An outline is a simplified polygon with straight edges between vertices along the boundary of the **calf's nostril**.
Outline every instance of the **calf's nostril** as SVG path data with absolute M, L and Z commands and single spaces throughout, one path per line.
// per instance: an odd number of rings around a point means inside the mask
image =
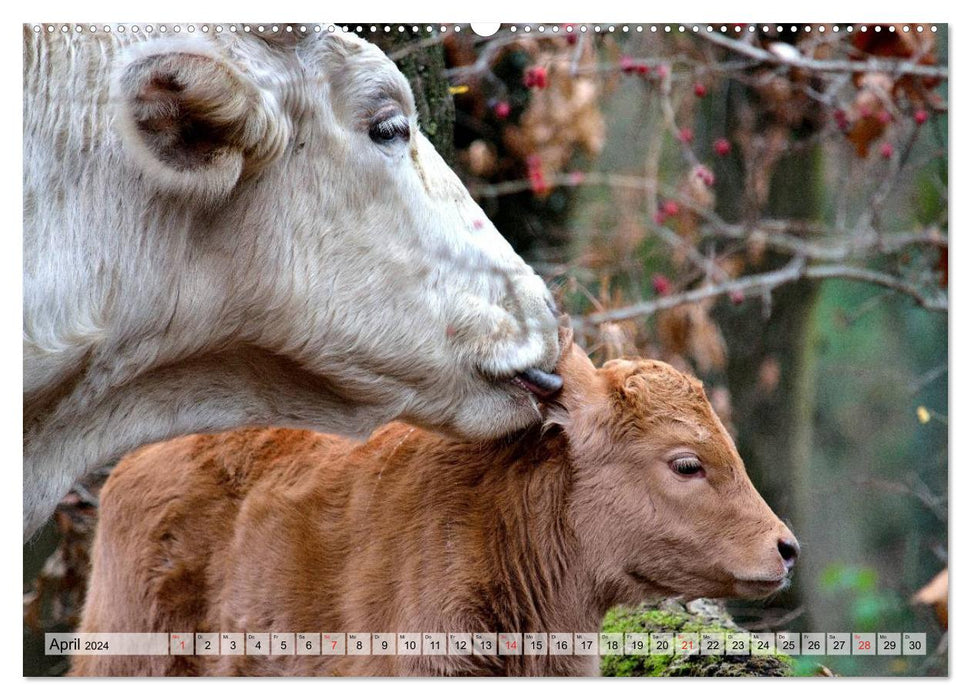
M 795 564 L 799 554 L 799 543 L 793 538 L 780 538 L 778 542 L 778 550 L 784 561 L 787 567 L 791 569 Z

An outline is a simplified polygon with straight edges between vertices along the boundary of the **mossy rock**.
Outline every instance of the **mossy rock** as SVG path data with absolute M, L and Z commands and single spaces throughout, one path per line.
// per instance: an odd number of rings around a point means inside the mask
M 604 656 L 601 660 L 601 672 L 603 676 L 641 677 L 646 676 L 670 677 L 681 676 L 712 677 L 777 677 L 794 675 L 792 658 L 778 653 L 761 656 L 694 656 L 672 655 Z M 744 630 L 736 625 L 721 605 L 711 600 L 700 599 L 686 604 L 675 601 L 665 601 L 655 604 L 643 604 L 635 608 L 614 608 L 605 615 L 602 628 L 604 632 L 628 632 L 632 633 L 655 632 L 739 632 Z

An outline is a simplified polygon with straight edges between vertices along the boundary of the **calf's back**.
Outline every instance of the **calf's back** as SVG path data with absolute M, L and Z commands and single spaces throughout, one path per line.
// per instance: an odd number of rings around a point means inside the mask
M 565 623 L 561 610 L 543 610 L 535 589 L 570 584 L 550 577 L 571 577 L 572 572 L 530 570 L 540 564 L 535 552 L 571 546 L 569 532 L 554 521 L 564 510 L 570 473 L 557 455 L 558 439 L 474 444 L 456 443 L 403 424 L 390 424 L 364 444 L 306 431 L 258 430 L 191 436 L 144 448 L 121 461 L 104 489 L 94 556 L 94 571 L 81 630 L 92 632 L 212 631 L 283 632 L 337 631 L 360 632 L 549 631 L 542 617 L 553 615 Z M 348 656 L 90 657 L 76 657 L 73 675 L 284 675 L 573 674 L 593 671 L 584 657 L 522 657 Z M 561 604 L 577 630 L 597 630 L 598 617 Z M 509 561 L 510 549 L 521 549 L 521 561 Z M 527 494 L 532 502 L 519 512 Z

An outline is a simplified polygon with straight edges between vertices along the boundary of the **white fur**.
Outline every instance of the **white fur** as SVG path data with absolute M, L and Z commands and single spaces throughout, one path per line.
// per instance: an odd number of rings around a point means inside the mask
M 394 417 L 468 437 L 495 436 L 540 420 L 533 399 L 505 379 L 528 367 L 553 368 L 558 352 L 554 317 L 545 285 L 509 247 L 419 130 L 408 82 L 379 50 L 356 37 L 322 34 L 288 45 L 230 33 L 203 38 L 147 39 L 143 36 L 35 34 L 24 27 L 24 537 L 34 532 L 77 478 L 142 444 L 190 432 L 215 431 L 243 425 L 283 425 L 362 435 Z M 219 118 L 240 120 L 230 143 L 203 167 L 183 168 L 161 161 L 130 113 L 145 106 L 141 68 L 160 56 L 171 62 L 190 61 L 209 96 L 227 93 L 214 76 L 237 82 Z M 392 100 L 412 122 L 412 140 L 379 147 L 367 136 L 368 117 Z

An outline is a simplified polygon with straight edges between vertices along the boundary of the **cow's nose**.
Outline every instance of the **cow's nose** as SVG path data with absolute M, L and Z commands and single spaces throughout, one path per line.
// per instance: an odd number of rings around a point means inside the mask
M 778 540 L 778 550 L 788 570 L 790 570 L 794 567 L 800 551 L 799 545 L 794 537 L 783 537 Z

